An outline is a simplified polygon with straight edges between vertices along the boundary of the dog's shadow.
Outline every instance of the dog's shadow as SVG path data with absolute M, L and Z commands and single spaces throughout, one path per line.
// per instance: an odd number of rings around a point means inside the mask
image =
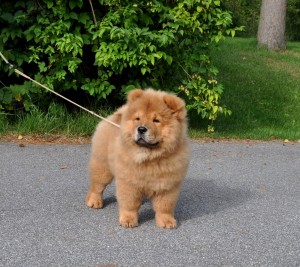
M 104 208 L 106 208 L 106 207 L 111 205 L 114 204 L 116 205 L 117 204 L 117 200 L 115 196 L 113 195 L 112 195 L 108 197 L 104 197 L 103 200 Z
M 224 186 L 219 186 L 212 180 L 206 180 L 186 179 L 182 187 L 182 188 L 175 212 L 175 217 L 178 219 L 179 223 L 206 215 L 215 213 L 241 205 L 253 197 L 253 193 L 243 189 L 235 189 Z M 140 212 L 139 220 L 141 224 L 154 218 L 154 213 L 151 208 L 151 204 L 147 203 L 148 207 Z
M 177 218 L 181 221 L 185 221 L 194 218 L 200 217 L 205 215 L 219 212 L 241 205 L 253 197 L 253 193 L 248 190 L 240 189 L 235 189 L 224 186 L 220 186 L 216 184 L 214 180 L 204 180 L 188 179 L 183 183 L 182 189 L 175 213 Z

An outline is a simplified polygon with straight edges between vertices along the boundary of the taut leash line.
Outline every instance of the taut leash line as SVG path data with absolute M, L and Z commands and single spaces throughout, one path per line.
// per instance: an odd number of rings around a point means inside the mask
M 4 56 L 0 50 L 0 55 L 3 60 L 4 60 L 6 64 L 8 64 L 10 68 L 14 70 L 14 72 L 29 80 L 50 92 L 69 102 L 78 107 L 95 116 L 119 128 L 121 126 L 99 115 L 92 111 L 91 111 L 84 107 L 65 97 L 58 93 L 46 86 L 38 82 L 20 71 L 13 66 Z

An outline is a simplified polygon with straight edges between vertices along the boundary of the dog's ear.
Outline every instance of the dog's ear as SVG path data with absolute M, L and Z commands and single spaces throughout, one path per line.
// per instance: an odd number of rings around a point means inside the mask
M 163 96 L 163 99 L 166 105 L 172 110 L 174 115 L 180 120 L 184 120 L 186 116 L 185 102 L 180 98 L 174 95 L 168 94 Z
M 143 90 L 139 89 L 135 89 L 131 91 L 130 91 L 127 98 L 128 100 L 128 102 L 133 102 L 137 99 L 141 97 L 144 92 Z

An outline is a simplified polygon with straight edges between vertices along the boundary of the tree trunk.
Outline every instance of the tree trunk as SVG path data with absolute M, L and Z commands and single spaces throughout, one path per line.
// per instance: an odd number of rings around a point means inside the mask
M 281 50 L 286 49 L 285 30 L 285 25 L 287 4 L 287 0 L 262 0 L 257 38 L 259 46 L 263 46 L 269 49 L 274 50 Z

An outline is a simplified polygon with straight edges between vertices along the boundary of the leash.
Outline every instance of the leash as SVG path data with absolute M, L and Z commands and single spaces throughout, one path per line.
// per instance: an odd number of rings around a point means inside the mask
M 14 72 L 29 80 L 50 92 L 69 102 L 74 105 L 95 116 L 119 128 L 121 126 L 103 117 L 92 111 L 91 111 L 84 107 L 80 105 L 65 97 L 51 89 L 44 85 L 38 82 L 25 74 L 14 67 L 14 65 L 9 62 L 0 51 L 0 55 L 1 57 L 5 62 L 5 63 L 9 65 L 9 68 L 14 70 Z

